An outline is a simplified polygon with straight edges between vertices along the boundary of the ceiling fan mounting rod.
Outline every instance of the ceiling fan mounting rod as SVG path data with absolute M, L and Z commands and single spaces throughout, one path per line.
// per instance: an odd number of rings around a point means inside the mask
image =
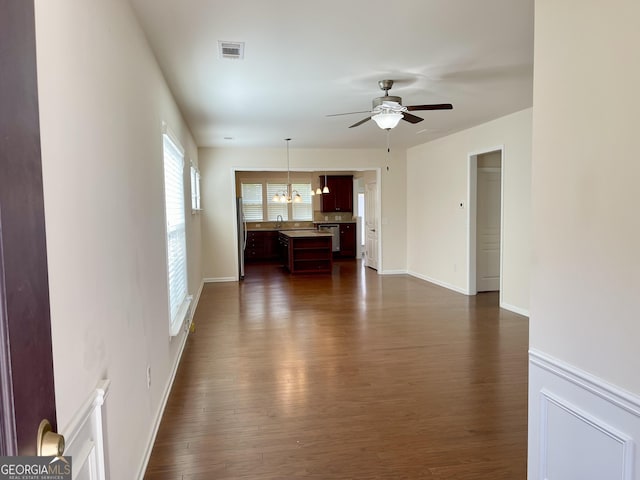
M 394 81 L 392 80 L 380 80 L 378 83 L 379 87 L 387 94 L 388 90 L 390 90 L 392 88 Z

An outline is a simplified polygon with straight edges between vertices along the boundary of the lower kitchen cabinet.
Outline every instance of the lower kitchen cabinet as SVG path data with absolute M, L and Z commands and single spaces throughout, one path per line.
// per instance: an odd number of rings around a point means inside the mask
M 340 241 L 340 256 L 343 257 L 355 258 L 356 254 L 356 223 L 339 223 Z
M 278 231 L 247 231 L 247 243 L 244 254 L 245 258 L 245 261 L 257 261 L 278 260 Z
M 291 273 L 331 273 L 332 269 L 332 238 L 331 234 L 323 233 L 319 233 L 315 231 L 284 231 L 279 234 L 279 240 L 280 246 L 283 256 L 283 265 Z

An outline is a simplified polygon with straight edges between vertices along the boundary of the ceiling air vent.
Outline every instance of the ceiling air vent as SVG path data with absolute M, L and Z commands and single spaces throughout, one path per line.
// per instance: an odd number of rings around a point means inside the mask
M 219 50 L 219 54 L 220 58 L 233 59 L 244 59 L 244 42 L 233 42 L 219 41 L 218 44 Z

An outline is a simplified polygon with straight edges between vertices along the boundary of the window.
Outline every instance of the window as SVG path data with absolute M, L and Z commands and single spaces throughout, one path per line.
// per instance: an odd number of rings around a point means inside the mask
M 283 221 L 288 221 L 288 203 L 283 203 L 275 202 L 271 199 L 278 193 L 287 191 L 287 185 L 284 183 L 267 183 L 267 221 L 278 221 L 278 215 L 281 215 Z
M 243 208 L 245 220 L 251 222 L 258 222 L 267 221 L 274 222 L 279 220 L 278 215 L 284 221 L 303 221 L 307 222 L 313 220 L 313 198 L 311 194 L 311 175 L 299 174 L 291 185 L 292 190 L 297 191 L 301 197 L 301 202 L 282 203 L 273 201 L 273 196 L 287 191 L 286 177 L 275 174 L 271 175 L 272 179 L 261 180 L 258 175 L 246 172 L 241 176 L 237 176 L 239 194 L 243 200 Z
M 304 221 L 311 221 L 313 212 L 312 211 L 311 184 L 309 183 L 296 183 L 292 185 L 292 189 L 298 192 L 302 199 L 302 202 L 292 202 L 292 218 L 295 222 L 297 220 Z
M 184 175 L 184 150 L 164 125 L 163 132 L 165 204 L 167 267 L 170 321 L 170 333 L 173 337 L 178 333 L 188 310 L 191 299 L 188 295 L 187 276 L 187 260 L 185 214 Z
M 192 164 L 190 169 L 191 175 L 191 194 L 192 214 L 200 210 L 201 210 L 200 195 L 200 171 L 194 166 Z
M 241 190 L 244 218 L 247 221 L 263 221 L 263 204 L 262 183 L 241 183 Z

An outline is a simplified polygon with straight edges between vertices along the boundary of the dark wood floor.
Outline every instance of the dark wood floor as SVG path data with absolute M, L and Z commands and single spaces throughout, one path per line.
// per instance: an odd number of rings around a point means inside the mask
M 290 276 L 273 265 L 248 266 L 246 280 L 241 283 L 206 284 L 195 316 L 196 332 L 189 338 L 145 477 L 149 480 L 172 479 L 420 479 L 517 480 L 526 478 L 527 369 L 528 319 L 498 308 L 497 292 L 468 297 L 405 275 L 381 276 L 353 261 L 335 262 L 333 275 Z

